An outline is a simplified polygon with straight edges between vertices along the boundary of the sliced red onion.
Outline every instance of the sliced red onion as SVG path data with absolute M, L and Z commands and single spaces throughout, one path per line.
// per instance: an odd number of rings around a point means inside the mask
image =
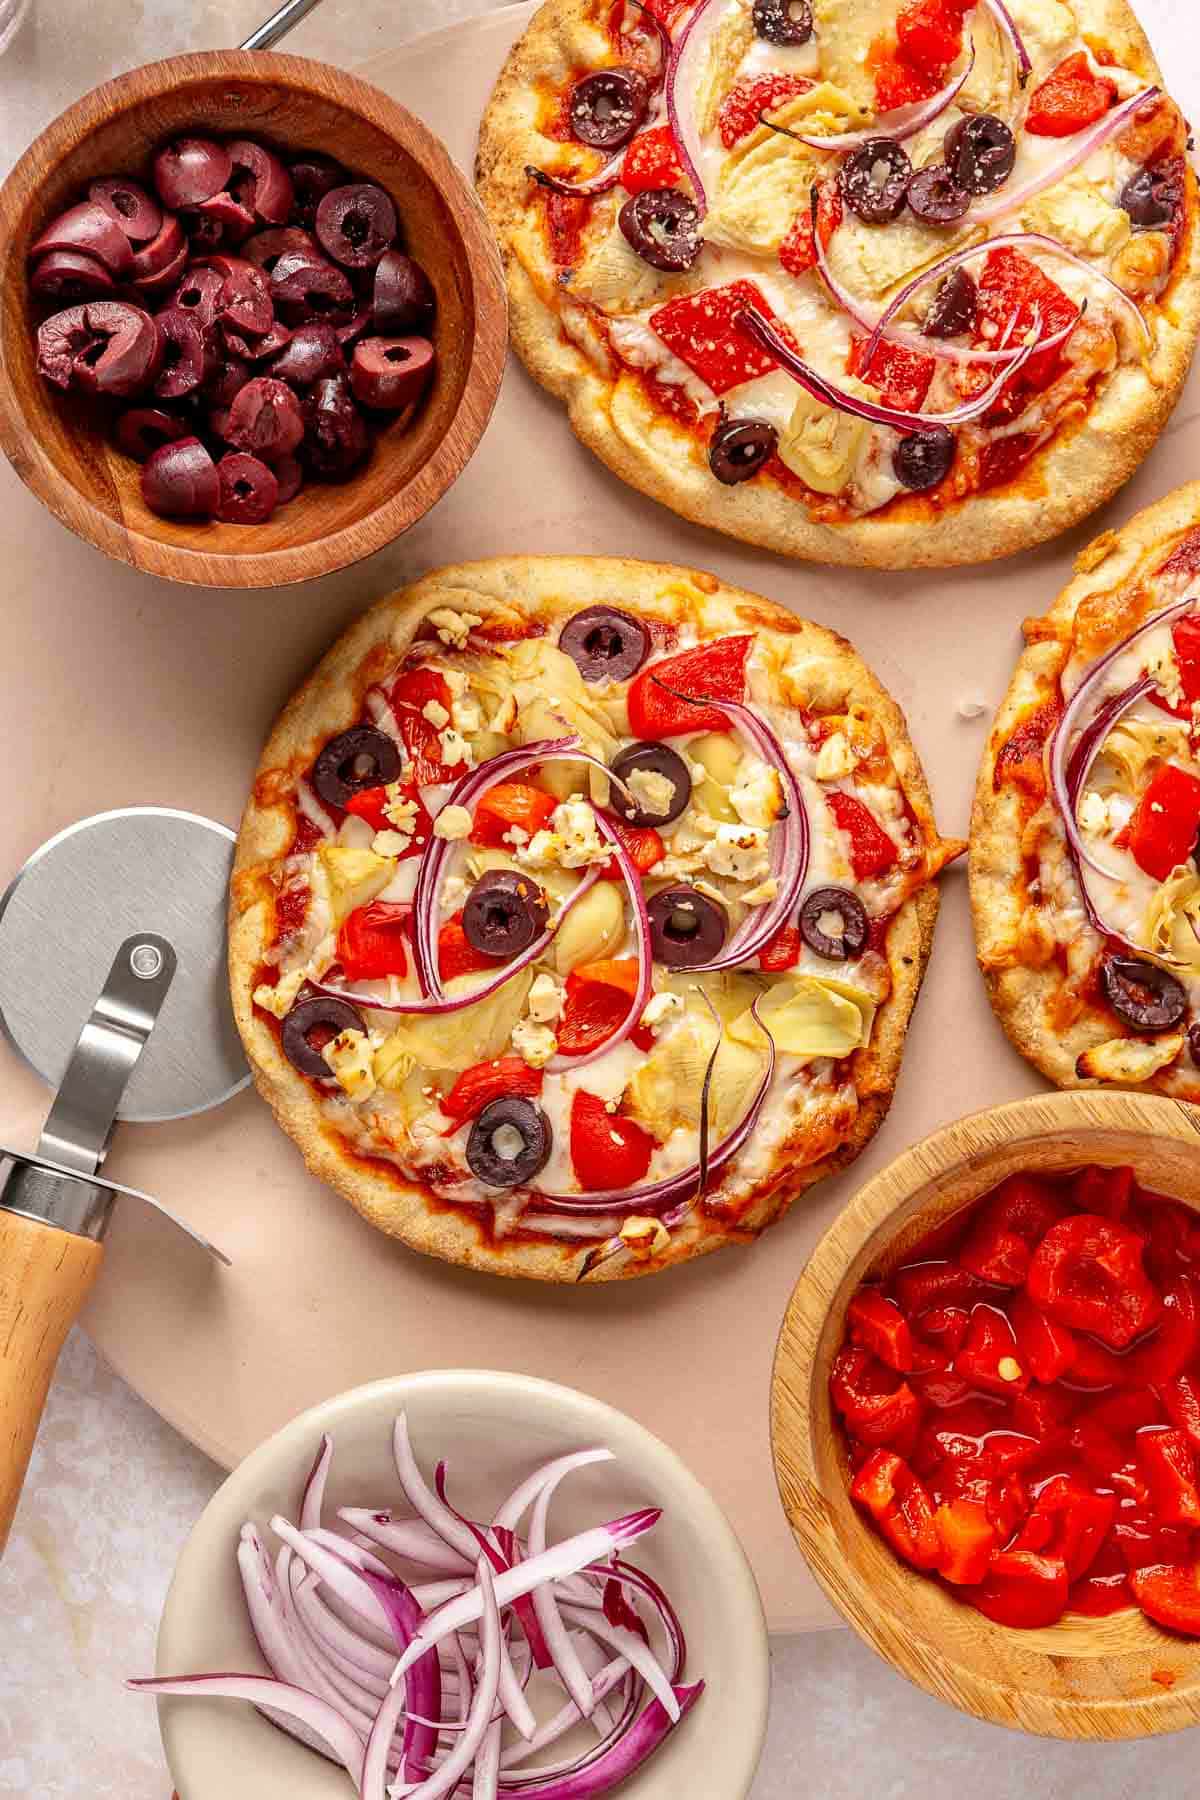
M 629 896 L 638 959 L 638 978 L 634 996 L 622 1023 L 602 1042 L 589 1051 L 575 1056 L 558 1054 L 546 1066 L 551 1073 L 576 1071 L 586 1067 L 622 1044 L 637 1027 L 653 993 L 653 950 L 651 926 L 640 875 L 629 852 L 609 819 L 601 811 L 593 810 L 599 832 L 609 843 Z
M 739 316 L 740 327 L 758 346 L 776 358 L 781 367 L 820 403 L 840 411 L 907 434 L 927 430 L 932 426 L 958 427 L 983 415 L 995 404 L 1005 387 L 1036 352 L 1048 350 L 1073 332 L 1078 320 L 1055 339 L 1037 342 L 1037 333 L 1040 328 L 1040 311 L 1033 309 L 1032 341 L 1024 345 L 982 394 L 943 414 L 925 414 L 909 412 L 859 398 L 844 391 L 819 373 L 799 355 L 761 310 L 753 305 Z
M 533 1474 L 513 1492 L 497 1511 L 493 1524 L 501 1529 L 515 1531 L 528 1509 L 547 1485 L 557 1485 L 567 1475 L 575 1470 L 598 1462 L 615 1460 L 614 1453 L 602 1446 L 568 1455 L 547 1465 Z
M 577 180 L 569 179 L 550 171 L 539 170 L 535 165 L 526 165 L 526 176 L 540 186 L 559 195 L 570 198 L 592 199 L 612 190 L 620 183 L 629 147 L 627 144 L 593 175 Z
M 382 687 L 376 686 L 367 690 L 364 699 L 364 708 L 375 727 L 382 731 L 407 753 L 400 724 L 390 698 Z
M 502 1751 L 501 1769 L 506 1772 L 520 1765 L 550 1746 L 581 1721 L 580 1711 L 573 1701 L 569 1701 L 548 1723 L 540 1728 L 536 1738 L 531 1743 L 514 1745 Z M 593 1714 L 603 1702 L 625 1679 L 629 1671 L 628 1661 L 622 1656 L 613 1659 L 600 1668 L 592 1681 L 592 1708 Z M 532 1778 L 541 1779 L 547 1771 L 535 1771 Z
M 657 1658 L 643 1637 L 623 1626 L 610 1623 L 605 1617 L 582 1613 L 568 1603 L 563 1608 L 564 1617 L 584 1623 L 591 1634 L 628 1660 L 653 1694 L 659 1699 L 673 1719 L 677 1720 L 674 1698 L 670 1684 Z
M 375 1511 L 357 1508 L 340 1508 L 337 1517 L 382 1548 L 404 1559 L 449 1575 L 465 1574 L 474 1563 L 446 1544 L 444 1539 L 424 1521 L 394 1520 L 389 1508 Z
M 966 224 L 986 224 L 1023 208 L 1028 201 L 1047 188 L 1055 185 L 1123 129 L 1147 102 L 1157 98 L 1162 90 L 1156 86 L 1149 86 L 1111 110 L 1092 126 L 1064 141 L 1067 147 L 1064 155 L 1018 186 L 1000 188 L 995 194 L 975 205 L 966 216 Z
M 705 1683 L 699 1682 L 690 1686 L 677 1686 L 672 1689 L 673 1706 L 670 1713 L 658 1699 L 653 1699 L 621 1741 L 588 1768 L 569 1774 L 558 1775 L 520 1788 L 522 1800 L 587 1800 L 610 1792 L 633 1775 L 657 1750 L 703 1694 Z
M 363 1763 L 363 1746 L 336 1708 L 304 1690 L 276 1680 L 255 1675 L 229 1673 L 169 1678 L 130 1679 L 126 1684 L 130 1689 L 162 1696 L 234 1699 L 282 1713 L 324 1740 L 355 1781 L 359 1781 Z
M 321 1527 L 326 1486 L 333 1453 L 333 1440 L 326 1433 L 322 1438 L 320 1448 L 304 1487 L 299 1510 L 300 1529 L 309 1530 Z
M 668 117 L 681 163 L 693 189 L 696 202 L 702 217 L 708 211 L 708 201 L 701 173 L 703 162 L 703 142 L 695 100 L 701 90 L 702 78 L 716 36 L 723 24 L 723 0 L 701 0 L 673 43 L 666 84 Z
M 440 1664 L 436 1654 L 431 1653 L 417 1661 L 407 1673 L 404 1690 L 404 1704 L 407 1717 L 402 1749 L 403 1765 L 407 1779 L 414 1780 L 421 1765 L 432 1756 L 437 1746 L 437 1729 L 419 1722 L 421 1717 L 439 1717 L 442 1705 Z M 386 1612 L 398 1646 L 405 1649 L 415 1638 L 425 1615 L 401 1580 L 389 1572 L 382 1579 L 371 1573 L 364 1574 L 364 1579 Z
M 858 131 L 831 135 L 807 134 L 787 128 L 786 135 L 819 152 L 831 154 L 845 154 L 882 137 L 901 142 L 917 134 L 948 110 L 972 74 L 977 56 L 972 42 L 967 62 L 962 71 L 943 86 L 938 92 L 924 100 L 894 110 L 877 118 L 871 126 Z M 763 123 L 770 125 L 771 121 L 763 117 Z
M 1017 62 L 1019 85 L 1022 89 L 1026 86 L 1033 67 L 1032 60 L 1017 26 L 1004 0 L 983 0 L 986 6 L 1012 47 Z
M 566 1629 L 551 1584 L 542 1584 L 531 1596 L 536 1619 L 556 1672 L 583 1718 L 590 1717 L 595 1705 L 592 1679 L 584 1667 Z M 544 1554 L 548 1546 L 547 1526 L 549 1506 L 560 1483 L 571 1471 L 560 1462 L 558 1474 L 545 1482 L 533 1506 L 529 1535 L 529 1555 L 535 1557 Z
M 1107 737 L 1120 718 L 1141 698 L 1156 688 L 1155 680 L 1145 676 L 1107 702 L 1084 731 L 1071 757 L 1066 771 L 1064 824 L 1069 842 L 1080 863 L 1107 879 L 1121 880 L 1121 872 L 1104 868 L 1087 850 L 1079 829 L 1077 814 L 1079 797 Z

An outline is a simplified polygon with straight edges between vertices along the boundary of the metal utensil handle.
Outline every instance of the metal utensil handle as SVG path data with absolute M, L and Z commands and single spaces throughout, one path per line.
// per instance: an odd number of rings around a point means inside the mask
M 266 50 L 277 44 L 319 4 L 321 0 L 285 0 L 284 4 L 240 45 L 243 50 Z

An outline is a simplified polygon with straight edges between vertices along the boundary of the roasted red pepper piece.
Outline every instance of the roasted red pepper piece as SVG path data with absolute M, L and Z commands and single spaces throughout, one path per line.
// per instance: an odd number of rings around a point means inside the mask
M 973 1309 L 966 1339 L 954 1362 L 954 1372 L 980 1390 L 1005 1396 L 1012 1396 L 1028 1387 L 1032 1378 L 1029 1369 L 1020 1359 L 1016 1336 L 1006 1315 L 993 1306 L 981 1303 Z
M 385 813 L 389 791 L 386 786 L 358 791 L 347 802 L 346 811 L 365 820 L 375 831 L 396 830 L 395 826 Z M 433 822 L 414 784 L 401 787 L 401 797 L 416 807 L 416 812 L 411 822 L 411 833 L 407 847 L 399 855 L 401 861 L 423 854 L 430 841 Z
M 497 960 L 478 951 L 467 938 L 461 922 L 462 916 L 461 910 L 444 922 L 440 929 L 438 949 L 440 977 L 445 983 L 458 976 L 488 970 L 495 971 L 498 966 Z
M 1200 833 L 1200 780 L 1175 764 L 1166 764 L 1154 775 L 1129 823 L 1128 830 L 1128 847 L 1139 867 L 1158 881 L 1165 881 L 1177 866 L 1188 863 Z
M 799 277 L 815 268 L 817 260 L 810 201 L 802 205 L 779 250 L 779 262 L 786 272 Z M 827 247 L 843 221 L 844 213 L 840 187 L 836 179 L 829 179 L 818 184 L 817 226 L 823 247 Z
M 839 1352 L 834 1361 L 831 1377 L 832 1397 L 852 1436 L 865 1445 L 888 1447 L 907 1455 L 915 1443 L 921 1420 L 921 1406 L 910 1387 L 863 1349 L 847 1347 Z
M 1195 1286 L 1189 1277 L 1181 1275 L 1166 1285 L 1162 1293 L 1162 1310 L 1157 1328 L 1152 1337 L 1137 1346 L 1128 1356 L 1126 1380 L 1147 1385 L 1158 1385 L 1170 1381 L 1192 1362 L 1200 1347 L 1200 1309 Z
M 1112 1496 L 1094 1493 L 1066 1476 L 1056 1476 L 1043 1487 L 1013 1546 L 1015 1550 L 1037 1552 L 1064 1561 L 1069 1582 L 1081 1579 L 1092 1566 L 1112 1526 L 1116 1513 L 1116 1501 Z
M 1168 1283 L 1180 1272 L 1200 1274 L 1200 1218 L 1189 1206 L 1153 1196 L 1152 1202 L 1141 1209 L 1141 1228 L 1148 1232 L 1148 1244 L 1145 1260 L 1154 1277 L 1161 1283 Z
M 963 1266 L 985 1280 L 1004 1285 L 1019 1286 L 1025 1281 L 1032 1252 L 1052 1225 L 1063 1216 L 1064 1208 L 1053 1188 L 1031 1176 L 1016 1175 L 1007 1179 L 983 1203 L 973 1228 L 958 1256 Z
M 1163 1404 L 1171 1423 L 1185 1434 L 1195 1451 L 1200 1451 L 1200 1381 L 1194 1373 L 1183 1373 L 1163 1385 L 1160 1391 Z
M 944 1579 L 956 1585 L 974 1585 L 985 1579 L 992 1554 L 999 1546 L 996 1530 L 988 1519 L 985 1507 L 977 1501 L 958 1499 L 938 1507 L 935 1517 L 942 1548 L 938 1568 Z
M 778 367 L 774 358 L 761 348 L 739 327 L 740 316 L 752 306 L 773 322 L 776 316 L 759 287 L 752 280 L 740 279 L 729 284 L 673 299 L 649 317 L 649 325 L 662 342 L 719 397 L 747 381 L 763 376 Z
M 1076 1410 L 1077 1398 L 1061 1386 L 1049 1387 L 1034 1386 L 1014 1399 L 1013 1422 L 1016 1428 L 1040 1440 L 1044 1448 L 1061 1439 Z
M 863 1287 L 855 1294 L 847 1310 L 847 1322 L 851 1341 L 869 1350 L 889 1367 L 903 1373 L 912 1371 L 917 1360 L 911 1327 L 897 1306 L 877 1289 Z
M 970 1316 L 966 1308 L 954 1306 L 933 1307 L 922 1313 L 915 1323 L 921 1337 L 947 1353 L 952 1357 L 962 1345 L 968 1329 Z
M 451 691 L 443 674 L 429 666 L 402 673 L 393 684 L 390 697 L 407 754 L 413 765 L 411 781 L 416 786 L 441 783 L 455 778 L 463 772 L 462 762 L 449 767 L 444 761 L 439 727 L 425 717 L 423 708 L 431 702 L 436 702 L 449 718 L 452 707 Z
M 800 95 L 811 90 L 814 84 L 811 80 L 793 74 L 775 73 L 741 78 L 736 82 L 721 105 L 718 117 L 718 127 L 724 148 L 731 149 L 760 126 L 760 113 L 770 113 Z
M 1089 1400 L 1086 1417 L 1091 1425 L 1119 1439 L 1126 1439 L 1148 1425 L 1162 1422 L 1162 1407 L 1156 1391 L 1148 1386 L 1119 1389 L 1103 1397 Z
M 877 389 L 884 404 L 905 411 L 919 411 L 926 400 L 937 366 L 934 358 L 882 339 L 867 368 L 863 360 L 868 338 L 853 335 L 847 365 L 848 372 Z
M 1022 253 L 1006 246 L 989 252 L 978 282 L 977 347 L 994 347 L 1000 341 L 1021 343 L 1034 326 L 1034 311 L 1040 316 L 1039 337 L 1053 337 L 1079 319 L 1079 309 L 1059 287 Z M 1004 399 L 995 411 L 1002 419 L 1020 412 L 1025 395 L 1039 391 L 1055 378 L 1061 367 L 1061 346 L 1051 351 L 1039 351 L 1006 386 Z M 994 376 L 982 370 L 972 370 L 963 385 L 972 393 L 988 385 Z
M 940 78 L 961 53 L 963 40 L 963 15 L 970 7 L 959 0 L 908 0 L 897 17 L 896 32 L 900 53 L 911 64 Z
M 897 863 L 899 852 L 896 843 L 883 829 L 868 808 L 855 796 L 835 790 L 825 796 L 838 827 L 850 838 L 850 859 L 856 880 L 863 880 L 886 873 Z
M 916 1372 L 910 1377 L 910 1384 L 922 1403 L 939 1410 L 958 1406 L 970 1398 L 972 1391 L 971 1385 L 948 1367 Z
M 1015 1550 L 995 1554 L 985 1580 L 967 1596 L 980 1612 L 997 1623 L 1016 1628 L 1038 1628 L 1051 1626 L 1060 1619 L 1067 1606 L 1069 1583 L 1065 1564 L 1060 1559 Z
M 645 1177 L 655 1146 L 655 1140 L 633 1120 L 608 1112 L 604 1099 L 577 1089 L 572 1104 L 570 1134 L 571 1157 L 575 1175 L 583 1189 L 590 1192 L 634 1186 Z
M 921 1313 L 940 1306 L 968 1306 L 994 1295 L 994 1291 L 983 1280 L 950 1261 L 929 1261 L 907 1265 L 896 1272 L 893 1283 L 900 1306 L 911 1319 L 917 1320 Z
M 689 704 L 689 700 L 715 699 L 742 702 L 745 696 L 745 663 L 755 640 L 751 635 L 722 638 L 654 664 L 638 675 L 629 692 L 628 701 L 631 734 L 640 739 L 658 740 L 688 733 L 730 730 L 730 717 L 717 707 Z M 678 693 L 689 697 L 683 701 L 674 697 Z
M 623 1025 L 630 1011 L 633 995 L 623 982 L 582 977 L 575 970 L 567 979 L 562 1016 L 556 1029 L 559 1053 L 569 1056 L 581 1055 L 591 1051 L 610 1037 Z M 634 978 L 636 986 L 636 964 L 634 964 Z
M 352 912 L 344 921 L 337 935 L 337 958 L 347 979 L 352 981 L 381 979 L 391 975 L 403 976 L 407 972 L 408 962 L 405 938 L 411 919 L 411 907 L 376 900 Z
M 870 1513 L 882 1535 L 903 1558 L 919 1569 L 931 1569 L 938 1564 L 942 1547 L 931 1499 L 923 1484 L 901 1457 L 887 1450 L 876 1450 L 862 1465 L 851 1487 L 852 1497 Z
M 622 169 L 621 183 L 630 195 L 647 190 L 676 187 L 684 175 L 673 133 L 668 125 L 643 132 L 630 143 Z
M 503 848 L 515 842 L 527 842 L 539 831 L 547 828 L 558 803 L 553 796 L 528 782 L 510 781 L 498 784 L 483 795 L 476 806 L 469 841 L 482 847 Z M 516 840 L 506 836 L 515 829 L 526 836 Z
M 530 1067 L 521 1057 L 509 1056 L 476 1065 L 459 1075 L 453 1086 L 440 1102 L 442 1111 L 459 1125 L 475 1117 L 494 1100 L 511 1094 L 533 1099 L 541 1094 L 545 1072 Z
M 1055 1320 L 1073 1329 L 1091 1332 L 1109 1346 L 1120 1349 L 1155 1324 L 1161 1311 L 1161 1300 L 1143 1268 L 1144 1239 L 1128 1228 L 1098 1215 L 1077 1214 L 1060 1221 L 1048 1231 L 1032 1260 L 1027 1283 L 1030 1299 Z
M 1172 1630 L 1191 1636 L 1200 1636 L 1200 1564 L 1191 1563 L 1145 1569 L 1133 1575 L 1131 1583 L 1134 1596 L 1144 1612 L 1158 1623 Z
M 1102 1215 L 1121 1223 L 1129 1223 L 1131 1203 L 1136 1183 L 1135 1173 L 1129 1166 L 1107 1169 L 1091 1166 L 1077 1174 L 1072 1182 L 1071 1195 L 1074 1208 L 1081 1212 Z
M 1200 1491 L 1197 1487 L 1195 1461 L 1187 1436 L 1181 1430 L 1172 1429 L 1164 1431 L 1143 1431 L 1138 1438 L 1138 1462 L 1147 1484 L 1156 1517 L 1162 1523 L 1194 1529 L 1200 1526 Z
M 1019 1357 L 1037 1382 L 1048 1385 L 1057 1381 L 1072 1367 L 1076 1352 L 1075 1338 L 1068 1329 L 1056 1323 L 1039 1310 L 1024 1292 L 1017 1292 L 1011 1301 L 1010 1314 L 1019 1349 Z
M 1033 136 L 1070 137 L 1103 117 L 1110 109 L 1117 96 L 1117 86 L 1112 80 L 1094 72 L 1086 54 L 1081 51 L 1065 59 L 1031 95 L 1024 128 Z
M 782 972 L 795 967 L 801 958 L 803 943 L 799 929 L 792 925 L 784 925 L 759 954 L 759 968 L 765 972 Z
M 1200 700 L 1200 616 L 1189 614 L 1176 622 L 1172 629 L 1172 636 L 1184 697 L 1184 709 L 1188 711 L 1195 702 Z
M 632 827 L 606 813 L 606 819 L 629 854 L 639 874 L 649 874 L 666 855 L 665 845 L 660 835 L 653 827 Z M 602 866 L 603 878 L 618 881 L 623 879 L 615 856 Z

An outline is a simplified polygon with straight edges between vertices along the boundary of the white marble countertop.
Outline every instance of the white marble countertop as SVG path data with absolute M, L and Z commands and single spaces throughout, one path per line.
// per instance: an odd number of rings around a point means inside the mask
M 111 1373 L 77 1332 L 66 1348 L 0 1579 L 0 1792 L 38 1800 L 168 1800 L 170 1786 L 159 1746 L 153 1706 L 124 1692 L 123 1676 L 150 1672 L 158 1617 L 175 1559 L 191 1525 L 220 1480 L 220 1472 L 159 1419 Z M 1086 1789 L 1091 1800 L 1169 1799 L 1193 1791 L 1195 1746 L 1187 1734 L 1130 1746 L 1065 1746 L 1022 1737 L 967 1720 L 907 1685 L 846 1631 L 774 1642 L 773 1719 L 754 1800 L 791 1800 L 802 1791 L 826 1800 L 920 1796 L 925 1800 L 1000 1800 L 1025 1791 L 1060 1800 Z M 271 8 L 269 0 L 33 0 L 31 14 L 0 63 L 0 177 L 48 120 L 97 81 L 155 56 L 240 42 Z M 417 32 L 483 11 L 490 1 L 330 0 L 289 40 L 288 48 L 352 64 Z M 1178 97 L 1197 114 L 1200 75 L 1194 44 L 1195 0 L 1140 0 L 1141 14 Z

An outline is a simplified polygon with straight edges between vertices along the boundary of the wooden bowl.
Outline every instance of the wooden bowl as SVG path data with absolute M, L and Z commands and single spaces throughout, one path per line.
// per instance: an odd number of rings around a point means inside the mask
M 275 586 L 326 575 L 382 548 L 418 521 L 452 485 L 477 447 L 498 396 L 507 343 L 507 306 L 498 251 L 475 196 L 438 139 L 407 111 L 369 84 L 320 63 L 288 55 L 231 51 L 194 53 L 138 68 L 94 90 L 62 114 L 31 146 L 0 189 L 0 444 L 24 481 L 64 524 L 98 548 L 149 573 L 189 583 L 234 587 Z M 258 136 L 288 150 L 322 150 L 388 190 L 396 200 L 408 248 L 427 270 L 437 292 L 439 368 L 434 387 L 412 428 L 381 431 L 370 461 L 345 485 L 314 484 L 261 527 L 157 518 L 141 501 L 138 464 L 111 445 L 103 418 L 49 386 L 36 373 L 35 315 L 27 283 L 26 253 L 37 232 L 100 175 L 118 173 L 145 180 L 154 148 L 181 132 Z
M 1016 1630 L 995 1624 L 895 1558 L 850 1499 L 844 1439 L 831 1409 L 828 1378 L 832 1358 L 843 1341 L 846 1306 L 863 1279 L 889 1271 L 938 1223 L 1018 1170 L 1063 1171 L 1086 1164 L 1134 1167 L 1143 1184 L 1200 1209 L 1200 1111 L 1170 1100 L 1119 1093 L 1066 1092 L 1024 1100 L 968 1117 L 912 1147 L 862 1189 L 819 1243 L 791 1299 L 778 1346 L 772 1386 L 772 1446 L 783 1505 L 801 1549 L 825 1593 L 864 1640 L 898 1670 L 927 1691 L 988 1722 L 1067 1739 L 1127 1739 L 1200 1723 L 1200 1643 L 1162 1631 L 1135 1608 L 1098 1620 L 1071 1614 L 1051 1629 Z

